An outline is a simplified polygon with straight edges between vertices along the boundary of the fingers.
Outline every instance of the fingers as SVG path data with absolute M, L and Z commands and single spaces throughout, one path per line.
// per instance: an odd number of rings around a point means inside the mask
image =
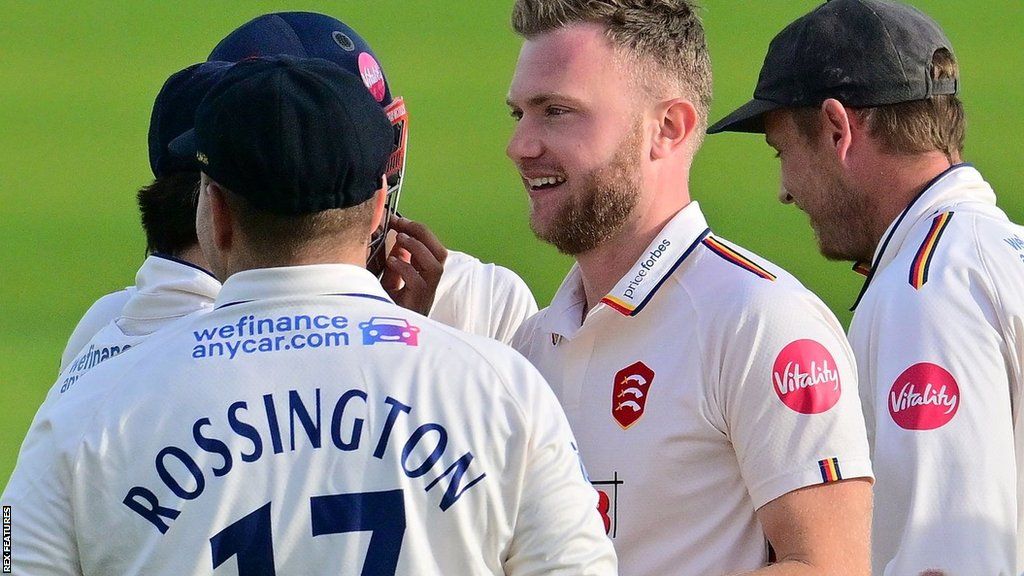
M 416 240 L 426 248 L 437 262 L 443 264 L 447 256 L 447 251 L 443 245 L 433 232 L 423 224 L 395 215 L 390 221 L 390 228 L 399 233 L 403 233 Z
M 442 248 L 443 252 L 441 260 L 437 258 L 434 252 L 429 249 L 423 242 L 401 231 L 397 236 L 396 243 L 391 255 L 399 259 L 411 264 L 418 274 L 430 284 L 436 287 L 443 272 L 443 259 L 446 255 L 446 250 Z
M 437 284 L 429 282 L 423 277 L 414 265 L 394 256 L 389 256 L 387 261 L 385 277 L 392 276 L 400 279 L 401 288 L 388 291 L 398 305 L 424 315 L 428 314 L 432 305 Z

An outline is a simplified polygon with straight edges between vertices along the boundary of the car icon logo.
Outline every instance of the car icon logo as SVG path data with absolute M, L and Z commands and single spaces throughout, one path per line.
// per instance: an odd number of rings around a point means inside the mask
M 394 342 L 403 343 L 409 346 L 418 346 L 418 333 L 420 329 L 402 318 L 388 317 L 372 317 L 369 321 L 360 323 L 359 327 L 363 332 L 363 345 L 372 345 L 378 342 Z

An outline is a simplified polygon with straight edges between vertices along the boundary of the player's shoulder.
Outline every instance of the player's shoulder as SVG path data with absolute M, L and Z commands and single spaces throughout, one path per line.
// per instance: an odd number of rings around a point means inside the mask
M 713 311 L 716 317 L 758 314 L 792 314 L 803 308 L 818 310 L 824 306 L 816 296 L 794 277 L 782 268 L 753 252 L 717 235 L 708 235 L 697 246 L 693 266 L 677 271 L 673 276 L 679 289 L 683 289 L 693 301 L 692 305 L 698 309 Z
M 460 358 L 498 371 L 513 367 L 521 367 L 521 362 L 526 362 L 522 355 L 508 345 L 492 338 L 477 334 L 466 332 L 432 319 L 416 315 L 420 322 L 430 325 L 434 330 L 442 335 L 438 340 L 445 348 L 457 353 Z
M 90 306 L 76 325 L 69 338 L 61 357 L 61 371 L 66 367 L 101 329 L 120 316 L 125 305 L 137 289 L 133 286 L 127 288 L 105 295 L 98 299 Z
M 508 291 L 529 290 L 526 284 L 517 273 L 508 268 L 497 264 L 483 262 L 479 258 L 463 252 L 450 250 L 444 264 L 442 283 L 452 285 L 483 285 L 491 289 L 500 289 Z
M 1024 282 L 1024 228 L 1008 220 L 1003 212 L 996 207 L 977 203 L 958 205 L 938 210 L 914 223 L 891 263 L 881 272 L 876 280 L 904 297 L 937 297 L 959 288 L 968 289 L 973 285 L 989 281 L 993 276 L 1020 277 Z
M 137 366 L 160 356 L 161 351 L 166 344 L 166 338 L 174 331 L 173 326 L 164 332 L 155 333 L 137 345 L 125 346 L 120 354 L 113 354 L 77 374 L 70 368 L 61 374 L 41 407 L 37 417 L 45 427 L 52 428 L 59 448 L 73 452 L 79 441 L 90 431 L 97 420 L 109 417 L 117 419 L 118 410 L 109 408 L 110 404 L 119 402 L 130 396 L 137 390 L 147 387 L 129 376 Z

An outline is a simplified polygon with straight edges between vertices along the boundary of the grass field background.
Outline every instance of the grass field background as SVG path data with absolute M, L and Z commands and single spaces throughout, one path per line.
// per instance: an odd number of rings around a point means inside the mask
M 220 38 L 256 14 L 281 10 L 313 10 L 333 14 L 358 30 L 374 47 L 396 94 L 405 96 L 411 115 L 410 156 L 401 209 L 406 215 L 427 222 L 447 245 L 515 269 L 529 283 L 542 306 L 549 301 L 571 261 L 533 238 L 526 223 L 527 200 L 504 148 L 513 125 L 503 102 L 520 43 L 508 26 L 509 0 L 390 0 L 339 2 L 216 2 L 192 0 L 172 2 L 0 2 L 0 329 L 0 486 L 5 485 L 31 417 L 56 376 L 60 353 L 77 319 L 97 297 L 133 283 L 134 273 L 144 256 L 144 243 L 134 204 L 134 191 L 150 180 L 145 139 L 153 99 L 168 75 L 205 57 Z M 819 256 L 803 214 L 776 201 L 778 165 L 761 137 L 723 134 L 708 139 L 695 164 L 691 187 L 717 233 L 750 248 L 792 272 L 827 302 L 845 324 L 861 280 L 845 264 L 827 263 Z M 936 17 L 952 38 L 962 69 L 962 95 L 970 117 L 966 157 L 982 170 L 999 194 L 1002 207 L 1017 221 L 1024 220 L 1021 138 L 1024 116 L 1020 111 L 1020 70 L 1024 69 L 1024 3 L 1015 0 L 966 3 L 950 0 L 917 0 L 913 3 Z M 786 24 L 819 3 L 793 0 L 705 0 L 703 13 L 715 70 L 714 120 L 750 98 L 768 41 Z

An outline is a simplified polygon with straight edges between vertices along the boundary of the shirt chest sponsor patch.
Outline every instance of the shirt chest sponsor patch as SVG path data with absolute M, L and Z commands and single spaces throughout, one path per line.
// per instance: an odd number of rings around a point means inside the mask
M 894 422 L 902 428 L 909 430 L 930 430 L 940 428 L 953 419 L 960 405 L 960 391 L 954 378 L 947 370 L 933 363 L 923 362 L 907 368 L 896 380 L 891 387 L 888 397 L 889 412 Z
M 616 373 L 612 393 L 611 413 L 613 417 L 623 429 L 627 429 L 642 417 L 648 399 L 650 386 L 654 382 L 655 372 L 642 362 L 638 361 Z
M 829 351 L 821 343 L 808 339 L 802 339 L 792 342 L 782 349 L 774 362 L 772 374 L 773 387 L 780 400 L 789 408 L 801 414 L 818 414 L 831 409 L 838 401 L 841 395 L 841 383 L 837 365 Z

